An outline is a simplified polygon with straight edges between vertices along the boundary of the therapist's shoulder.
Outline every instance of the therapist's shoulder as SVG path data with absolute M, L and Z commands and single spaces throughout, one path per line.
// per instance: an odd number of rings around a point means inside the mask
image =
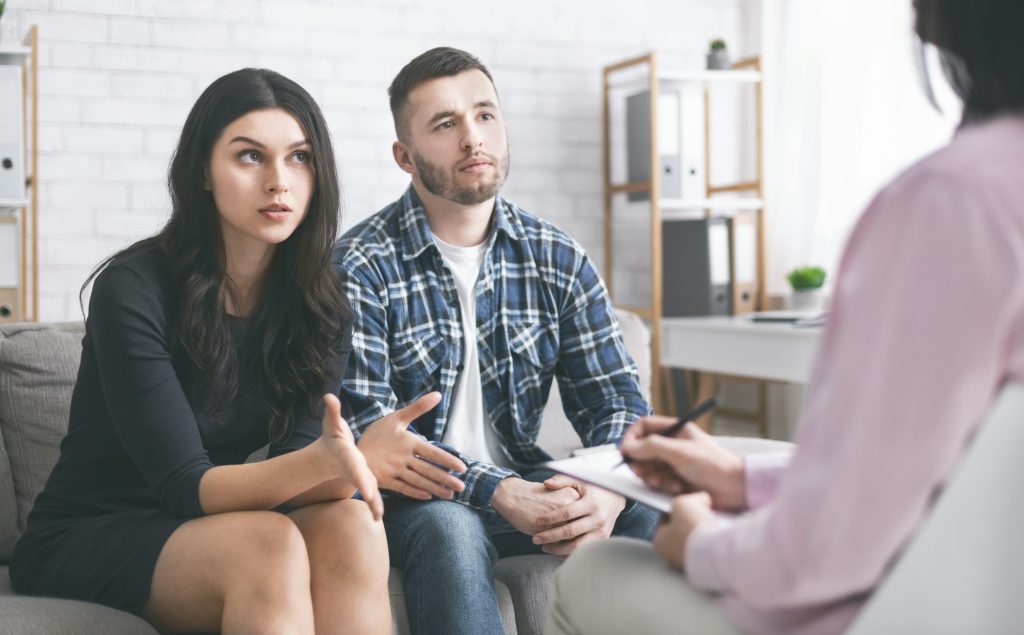
M 937 192 L 944 193 L 952 199 L 987 199 L 994 202 L 1004 197 L 1011 197 L 1020 202 L 1024 196 L 1024 179 L 1019 178 L 1024 169 L 1024 117 L 1001 117 L 988 121 L 966 126 L 959 130 L 948 144 L 919 161 L 894 180 L 886 189 L 891 194 L 918 197 Z M 974 200 L 981 204 L 985 200 Z

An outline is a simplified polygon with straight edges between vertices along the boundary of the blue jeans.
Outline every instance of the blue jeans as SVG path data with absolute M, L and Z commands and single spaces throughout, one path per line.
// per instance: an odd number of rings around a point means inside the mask
M 386 498 L 384 521 L 392 565 L 401 569 L 410 630 L 413 635 L 440 634 L 490 635 L 504 633 L 495 594 L 492 567 L 499 557 L 543 553 L 529 536 L 518 531 L 493 511 L 480 511 L 461 504 L 442 500 L 420 501 L 392 495 Z M 641 505 L 629 504 L 616 521 L 613 534 L 651 540 L 659 520 L 660 513 Z M 522 477 L 535 482 L 542 481 L 554 474 L 549 470 L 537 470 Z

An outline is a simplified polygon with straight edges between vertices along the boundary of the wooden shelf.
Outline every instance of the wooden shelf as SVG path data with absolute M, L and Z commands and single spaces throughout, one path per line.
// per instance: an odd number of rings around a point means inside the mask
M 10 198 L 0 198 L 0 211 L 14 210 L 30 206 L 31 200 L 27 197 L 23 198 L 18 198 L 14 199 Z
M 612 193 L 643 192 L 648 192 L 650 189 L 650 185 L 649 181 L 636 181 L 617 184 L 613 184 L 609 186 L 609 191 Z
M 656 53 L 650 53 L 605 66 L 603 72 L 602 122 L 603 126 L 603 188 L 604 200 L 603 229 L 606 283 L 614 301 L 616 296 L 613 282 L 615 266 L 614 216 L 622 214 L 620 219 L 639 222 L 646 216 L 649 226 L 651 303 L 647 306 L 622 307 L 648 319 L 651 324 L 652 359 L 652 395 L 656 411 L 666 410 L 674 400 L 662 375 L 661 358 L 662 287 L 665 275 L 662 258 L 665 250 L 662 234 L 664 226 L 651 220 L 669 221 L 722 216 L 731 216 L 745 227 L 754 226 L 753 245 L 756 250 L 755 279 L 733 287 L 734 310 L 749 310 L 752 292 L 754 308 L 766 306 L 764 275 L 765 234 L 764 230 L 763 105 L 764 76 L 759 56 L 736 61 L 731 70 L 677 69 L 659 69 Z M 649 169 L 652 176 L 642 182 L 616 182 L 612 177 L 612 121 L 610 101 L 623 99 L 631 91 L 645 91 L 652 95 L 677 89 L 682 83 L 703 90 L 704 120 L 704 187 L 697 197 L 666 198 L 661 187 L 660 155 L 657 146 L 658 101 L 648 100 L 648 127 Z M 712 184 L 710 178 L 712 159 L 710 96 L 716 87 L 750 87 L 755 97 L 755 129 L 751 132 L 756 155 L 755 174 L 753 178 L 735 182 Z M 616 211 L 615 197 L 624 193 L 643 193 L 642 199 Z M 737 267 L 734 253 L 730 255 L 730 271 Z M 638 214 L 639 202 L 649 209 L 645 214 Z
M 762 80 L 762 73 L 758 71 L 742 70 L 671 70 L 657 72 L 656 77 L 659 85 L 692 84 L 701 84 L 705 85 L 718 84 L 759 84 Z M 649 81 L 647 77 L 631 77 L 609 82 L 609 87 L 617 90 L 626 89 L 643 89 L 647 87 Z
M 665 217 L 665 211 L 702 210 L 759 210 L 764 207 L 762 199 L 756 198 L 722 197 L 713 197 L 702 199 L 660 199 L 659 204 L 663 212 L 661 217 Z
M 689 70 L 677 71 L 670 70 L 657 72 L 657 79 L 661 82 L 691 82 L 714 83 L 722 82 L 727 83 L 756 83 L 762 81 L 762 73 L 758 71 L 736 70 Z

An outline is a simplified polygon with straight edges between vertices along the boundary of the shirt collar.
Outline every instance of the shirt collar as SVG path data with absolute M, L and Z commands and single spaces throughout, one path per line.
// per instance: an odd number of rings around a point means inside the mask
M 428 248 L 435 245 L 422 203 L 411 183 L 400 200 L 400 228 L 402 233 L 403 251 L 403 259 L 416 259 Z M 525 239 L 525 233 L 514 205 L 505 200 L 500 195 L 495 198 L 495 209 L 496 217 L 494 229 L 495 234 L 503 232 L 515 241 Z

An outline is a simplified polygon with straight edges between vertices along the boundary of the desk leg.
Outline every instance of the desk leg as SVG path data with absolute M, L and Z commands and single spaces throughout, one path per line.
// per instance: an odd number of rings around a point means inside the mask
M 705 372 L 700 372 L 695 374 L 697 375 L 697 384 L 695 396 L 693 403 L 695 405 L 701 403 L 715 394 L 718 386 L 717 377 L 713 374 Z M 697 419 L 696 423 L 706 431 L 710 432 L 712 424 L 713 412 L 710 412 Z
M 676 416 L 679 410 L 679 406 L 676 394 L 676 386 L 674 380 L 673 373 L 671 367 L 659 367 L 659 372 L 661 376 L 660 386 L 662 394 L 662 400 L 660 401 L 661 409 L 656 411 L 656 414 L 662 414 L 668 416 Z

